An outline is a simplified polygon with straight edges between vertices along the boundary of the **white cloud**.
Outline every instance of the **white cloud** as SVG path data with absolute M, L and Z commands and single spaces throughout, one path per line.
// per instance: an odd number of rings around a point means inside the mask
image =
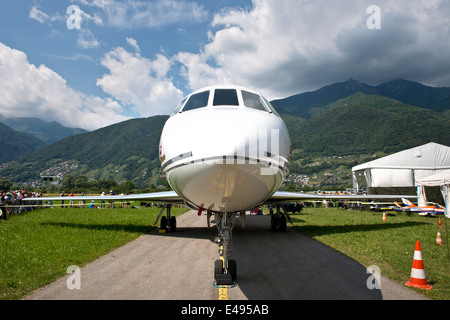
M 90 1 L 84 0 L 77 0 L 80 4 L 101 9 L 106 17 L 107 25 L 120 28 L 132 29 L 144 27 L 145 28 L 155 28 L 174 23 L 198 21 L 202 21 L 206 18 L 208 14 L 204 7 L 195 3 L 185 1 L 169 0 L 146 1 L 134 0 L 123 1 L 111 0 L 94 0 Z
M 30 11 L 29 17 L 41 23 L 45 23 L 51 26 L 55 22 L 61 23 L 64 22 L 66 27 L 78 33 L 77 46 L 82 49 L 88 49 L 100 47 L 100 43 L 88 27 L 89 22 L 93 22 L 97 25 L 103 25 L 103 19 L 96 14 L 92 15 L 85 12 L 78 6 L 71 6 L 76 8 L 76 11 L 69 6 L 67 11 L 62 15 L 59 13 L 55 13 L 54 15 L 50 15 L 37 8 L 36 6 L 33 6 Z M 71 15 L 79 17 L 79 20 L 75 20 L 69 19 Z M 52 35 L 60 32 L 58 31 L 52 30 Z
M 41 23 L 45 23 L 49 18 L 49 16 L 40 10 L 35 6 L 33 6 L 30 11 L 29 17 L 32 19 L 36 20 Z
M 52 15 L 46 13 L 40 9 L 36 5 L 31 7 L 29 15 L 29 18 L 37 21 L 41 23 L 46 23 L 50 24 L 54 22 L 66 22 L 70 15 L 74 14 L 79 15 L 82 21 L 91 21 L 95 23 L 93 24 L 99 25 L 103 25 L 103 21 L 101 17 L 96 13 L 92 15 L 84 11 L 78 6 L 76 6 L 78 12 L 63 12 L 63 14 L 58 12 Z
M 119 103 L 111 98 L 104 99 L 99 97 L 87 96 L 70 88 L 62 77 L 44 65 L 38 67 L 29 63 L 26 54 L 18 50 L 13 49 L 0 42 L 0 97 L 0 114 L 7 116 L 24 117 L 37 117 L 47 120 L 55 120 L 68 127 L 79 127 L 91 130 L 128 119 L 121 114 L 123 110 Z
M 368 30 L 366 22 L 370 15 L 365 11 L 374 2 L 367 0 L 330 1 L 324 0 L 254 0 L 251 9 L 225 9 L 215 15 L 208 33 L 210 41 L 197 53 L 180 52 L 175 58 L 183 64 L 182 73 L 193 90 L 214 83 L 235 83 L 259 89 L 270 98 L 278 98 L 312 89 L 351 77 L 374 84 L 398 78 L 406 78 L 417 81 L 430 82 L 434 79 L 446 80 L 450 86 L 450 43 L 448 39 L 450 28 L 448 21 L 450 3 L 443 1 L 399 0 L 395 1 L 381 0 L 376 3 L 381 9 L 381 30 Z
M 132 38 L 128 38 L 127 36 L 126 40 L 129 45 L 137 52 L 140 52 L 140 49 L 138 45 L 136 40 Z
M 172 63 L 168 58 L 159 53 L 153 61 L 141 56 L 139 52 L 131 53 L 127 51 L 122 47 L 118 47 L 104 55 L 101 61 L 102 65 L 109 70 L 109 74 L 105 74 L 102 78 L 97 80 L 97 85 L 101 87 L 103 91 L 109 94 L 126 105 L 132 105 L 137 112 L 142 116 L 146 117 L 155 115 L 170 114 L 182 98 L 184 94 L 173 85 L 172 81 L 167 75 L 171 67 Z M 130 41 L 134 44 L 138 47 L 136 42 Z
M 104 25 L 103 20 L 99 15 L 98 13 L 91 15 L 87 13 L 80 9 L 80 12 L 82 19 L 89 21 L 91 21 L 95 23 L 93 24 L 100 25 Z
M 34 5 L 30 10 L 29 17 L 41 23 L 45 23 L 51 26 L 55 22 L 65 22 L 70 29 L 77 29 L 78 33 L 77 46 L 83 49 L 99 48 L 100 43 L 89 27 L 91 21 L 97 26 L 105 26 L 123 29 L 154 28 L 176 23 L 189 23 L 203 21 L 207 18 L 208 13 L 203 6 L 193 3 L 185 1 L 169 0 L 145 1 L 133 0 L 122 1 L 112 0 L 71 0 L 79 5 L 69 6 L 67 12 L 49 15 Z M 75 20 L 69 20 L 71 17 L 79 17 Z M 86 9 L 90 11 L 90 13 L 86 12 Z
M 87 49 L 96 48 L 100 46 L 100 42 L 97 39 L 89 29 L 84 28 L 79 31 L 79 33 L 77 41 L 77 46 L 82 49 Z
M 30 11 L 29 16 L 30 18 L 35 20 L 41 23 L 49 23 L 57 21 L 61 21 L 63 20 L 63 16 L 62 16 L 58 13 L 57 13 L 53 15 L 49 15 L 44 12 L 37 7 L 38 6 L 33 6 Z

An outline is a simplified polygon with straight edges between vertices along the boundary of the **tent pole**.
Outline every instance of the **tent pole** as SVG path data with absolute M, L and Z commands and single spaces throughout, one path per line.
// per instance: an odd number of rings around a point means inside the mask
M 420 205 L 420 196 L 419 189 L 419 185 L 417 185 L 416 188 L 417 202 L 418 205 Z
M 448 219 L 450 217 L 448 208 L 449 204 L 448 201 L 449 200 L 448 197 L 448 185 L 445 185 L 445 200 L 444 198 L 445 206 L 445 215 Z

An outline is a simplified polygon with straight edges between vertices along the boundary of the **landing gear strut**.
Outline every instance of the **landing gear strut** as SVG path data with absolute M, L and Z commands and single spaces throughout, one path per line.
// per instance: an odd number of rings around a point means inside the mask
M 232 241 L 232 231 L 236 217 L 236 213 L 217 212 L 215 215 L 215 219 L 218 230 L 218 236 L 215 240 L 219 247 L 220 260 L 215 260 L 214 274 L 217 285 L 233 285 L 237 275 L 237 268 L 236 261 L 228 258 L 232 251 L 231 249 Z
M 174 232 L 176 231 L 176 218 L 175 216 L 171 216 L 171 205 L 165 205 L 159 214 L 154 224 L 155 226 L 160 218 L 161 218 L 160 226 L 160 230 L 164 230 L 165 233 L 167 231 Z M 166 216 L 162 216 L 162 215 L 165 210 L 166 212 Z

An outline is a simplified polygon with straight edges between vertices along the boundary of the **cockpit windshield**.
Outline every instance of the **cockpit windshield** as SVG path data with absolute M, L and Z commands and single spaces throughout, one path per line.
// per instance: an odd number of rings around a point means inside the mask
M 206 107 L 208 104 L 209 95 L 210 91 L 206 91 L 191 95 L 189 99 L 182 110 L 183 112 L 200 108 Z
M 214 97 L 213 106 L 239 106 L 239 103 L 237 93 L 235 89 L 216 89 L 215 92 Z
M 243 90 L 242 93 L 243 100 L 246 107 L 258 110 L 265 111 L 269 111 L 266 107 L 263 101 L 259 95 L 249 92 Z
M 196 93 L 184 98 L 177 107 L 172 115 L 179 113 L 202 108 L 207 107 L 212 101 L 212 106 L 234 106 L 238 107 L 243 104 L 244 107 L 252 109 L 271 113 L 279 117 L 277 112 L 267 99 L 260 95 L 243 89 L 219 88 L 207 90 Z M 214 94 L 210 101 L 211 94 Z

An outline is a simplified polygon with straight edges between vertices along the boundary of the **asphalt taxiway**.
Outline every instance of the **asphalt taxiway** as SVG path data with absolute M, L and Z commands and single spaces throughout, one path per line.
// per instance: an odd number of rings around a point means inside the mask
M 374 286 L 374 277 L 365 267 L 339 252 L 295 231 L 288 228 L 287 232 L 270 232 L 270 217 L 260 215 L 247 215 L 247 227 L 242 229 L 239 217 L 233 231 L 233 249 L 232 258 L 237 261 L 237 279 L 235 287 L 225 289 L 214 286 L 214 277 L 213 272 L 214 260 L 218 259 L 218 246 L 213 242 L 218 232 L 213 222 L 208 230 L 206 226 L 206 215 L 198 217 L 196 212 L 190 211 L 177 218 L 177 231 L 173 233 L 161 233 L 156 229 L 86 265 L 80 269 L 79 289 L 67 284 L 70 275 L 62 278 L 30 295 L 25 299 L 36 300 L 148 300 L 294 300 L 298 299 L 337 300 L 416 300 L 425 298 L 413 291 L 382 276 L 381 269 L 381 283 Z

